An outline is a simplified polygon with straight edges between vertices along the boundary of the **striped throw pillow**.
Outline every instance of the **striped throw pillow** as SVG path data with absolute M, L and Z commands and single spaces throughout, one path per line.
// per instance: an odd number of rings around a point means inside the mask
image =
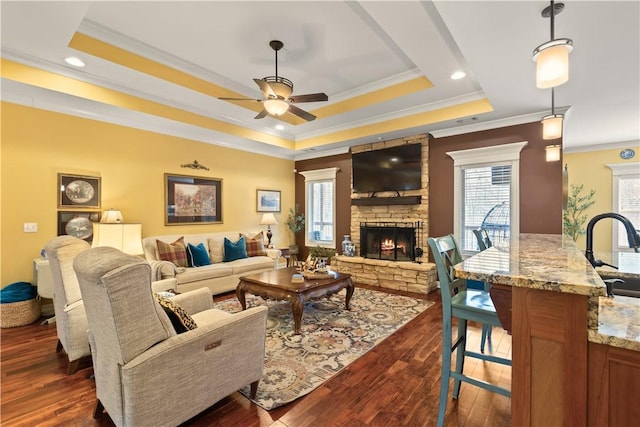
M 182 237 L 170 244 L 169 244 L 157 239 L 156 240 L 157 247 L 160 260 L 169 261 L 173 263 L 179 267 L 187 267 L 188 265 L 186 249 L 184 242 L 184 238 Z
M 265 256 L 267 255 L 264 243 L 264 238 L 262 230 L 253 237 L 240 233 L 240 237 L 244 237 L 245 239 L 247 255 L 248 257 L 259 256 Z

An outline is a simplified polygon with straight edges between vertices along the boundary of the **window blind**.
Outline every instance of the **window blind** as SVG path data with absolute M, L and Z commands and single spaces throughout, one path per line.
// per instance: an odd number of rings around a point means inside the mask
M 490 166 L 462 168 L 462 189 L 461 222 L 461 244 L 462 250 L 471 251 L 478 250 L 477 242 L 472 230 L 483 227 L 487 230 L 492 241 L 496 242 L 509 237 L 510 225 L 511 221 L 510 217 L 511 175 L 512 169 L 510 165 L 501 165 L 497 166 Z

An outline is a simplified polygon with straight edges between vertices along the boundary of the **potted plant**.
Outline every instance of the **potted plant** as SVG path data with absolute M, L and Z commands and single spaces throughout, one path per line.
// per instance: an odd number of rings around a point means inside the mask
M 584 226 L 587 222 L 587 218 L 586 210 L 592 206 L 595 202 L 594 198 L 595 190 L 590 190 L 589 194 L 581 194 L 584 187 L 583 185 L 572 185 L 567 200 L 567 207 L 563 213 L 563 230 L 564 234 L 570 237 L 576 242 L 579 236 L 585 234 Z
M 334 248 L 318 246 L 310 248 L 309 253 L 312 258 L 316 260 L 316 264 L 318 268 L 324 268 L 329 263 L 329 259 L 335 256 L 336 252 Z
M 290 208 L 288 218 L 287 216 L 286 224 L 288 228 L 292 234 L 293 239 L 293 243 L 289 246 L 289 250 L 290 254 L 295 255 L 299 253 L 299 249 L 297 243 L 297 235 L 304 230 L 305 224 L 305 216 L 303 212 L 299 212 L 299 206 L 296 202 L 295 208 Z

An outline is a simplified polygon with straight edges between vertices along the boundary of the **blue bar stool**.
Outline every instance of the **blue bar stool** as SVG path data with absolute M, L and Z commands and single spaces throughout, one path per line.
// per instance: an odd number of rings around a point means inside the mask
M 449 379 L 454 378 L 453 398 L 457 400 L 460 390 L 460 383 L 463 381 L 511 398 L 511 391 L 504 388 L 463 374 L 464 362 L 466 356 L 510 366 L 512 360 L 466 350 L 467 334 L 467 321 L 473 321 L 492 326 L 501 326 L 494 305 L 487 291 L 467 289 L 466 280 L 454 277 L 453 266 L 463 260 L 453 234 L 438 238 L 428 238 L 428 243 L 436 263 L 442 303 L 443 319 L 442 369 L 439 408 L 437 426 L 442 427 L 444 422 L 449 388 Z M 452 318 L 458 319 L 458 333 L 454 343 L 452 337 Z M 452 371 L 452 353 L 456 350 L 456 369 Z

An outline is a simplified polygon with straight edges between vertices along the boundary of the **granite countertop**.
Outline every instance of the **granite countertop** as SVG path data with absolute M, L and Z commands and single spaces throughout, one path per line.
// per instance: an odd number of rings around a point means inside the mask
M 636 351 L 640 351 L 640 298 L 627 297 L 623 296 L 616 296 L 615 298 L 601 297 L 599 303 L 598 330 L 588 330 L 588 338 L 591 342 L 623 348 Z
M 586 295 L 591 297 L 606 296 L 606 288 L 604 283 L 572 240 L 561 235 L 543 234 L 523 234 L 511 238 L 507 244 L 497 243 L 492 247 L 469 258 L 454 267 L 456 275 L 463 278 L 528 288 Z
M 456 276 L 476 280 L 528 288 L 584 295 L 588 296 L 588 341 L 640 351 L 640 299 L 620 296 L 613 298 L 606 297 L 606 288 L 601 278 L 572 240 L 560 235 L 536 234 L 520 234 L 518 238 L 513 238 L 506 244 L 498 244 L 467 259 L 454 267 Z M 608 262 L 604 255 L 600 257 L 603 261 Z M 621 277 L 617 271 L 617 277 Z

